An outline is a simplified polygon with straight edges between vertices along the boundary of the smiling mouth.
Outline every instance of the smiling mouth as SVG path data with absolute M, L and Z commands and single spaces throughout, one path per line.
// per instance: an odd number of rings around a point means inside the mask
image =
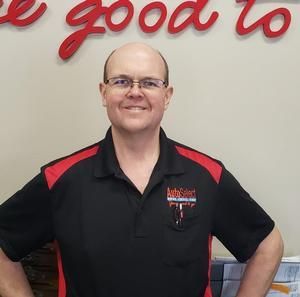
M 127 106 L 129 107 L 125 107 L 125 109 L 135 111 L 139 111 L 147 109 L 145 107 L 135 106 Z

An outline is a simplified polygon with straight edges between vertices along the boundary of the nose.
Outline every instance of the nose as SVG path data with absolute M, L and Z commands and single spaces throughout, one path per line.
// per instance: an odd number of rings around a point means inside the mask
M 141 88 L 139 84 L 139 82 L 137 82 L 133 81 L 131 86 L 129 90 L 128 91 L 127 95 L 130 97 L 142 97 L 143 95 L 142 89 Z

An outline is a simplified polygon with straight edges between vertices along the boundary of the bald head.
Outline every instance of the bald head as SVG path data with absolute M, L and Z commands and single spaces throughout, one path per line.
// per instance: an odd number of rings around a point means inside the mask
M 120 56 L 124 59 L 126 59 L 126 55 L 137 55 L 142 56 L 143 54 L 148 55 L 152 55 L 152 56 L 157 58 L 156 60 L 159 65 L 160 63 L 164 70 L 164 80 L 167 87 L 169 83 L 169 68 L 167 63 L 165 59 L 161 53 L 157 50 L 143 43 L 128 43 L 112 51 L 106 60 L 104 67 L 103 77 L 103 81 L 106 82 L 108 78 L 108 74 L 110 70 L 111 65 L 114 61 L 114 60 L 117 56 L 120 57 Z

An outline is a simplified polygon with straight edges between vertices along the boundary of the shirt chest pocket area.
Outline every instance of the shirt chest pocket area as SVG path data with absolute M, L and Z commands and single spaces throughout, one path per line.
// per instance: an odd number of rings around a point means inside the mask
M 196 209 L 190 208 L 183 208 L 183 218 L 181 223 L 178 222 L 175 207 L 171 207 L 166 217 L 164 227 L 163 257 L 164 263 L 168 265 L 183 266 L 187 265 L 199 259 L 204 256 L 208 255 L 208 237 L 209 233 L 204 223 L 202 215 Z

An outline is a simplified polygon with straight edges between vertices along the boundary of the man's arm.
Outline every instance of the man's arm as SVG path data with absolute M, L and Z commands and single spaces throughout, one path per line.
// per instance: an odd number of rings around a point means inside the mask
M 283 242 L 280 234 L 277 228 L 275 226 L 271 233 L 261 242 L 253 256 L 249 260 L 246 267 L 244 274 L 241 281 L 240 287 L 237 294 L 237 297 L 262 297 L 266 295 L 272 283 L 274 277 L 276 273 L 282 257 L 283 253 Z
M 0 248 L 0 295 L 3 297 L 34 297 L 34 296 L 27 279 L 22 266 L 20 262 L 14 262 L 10 260 Z

